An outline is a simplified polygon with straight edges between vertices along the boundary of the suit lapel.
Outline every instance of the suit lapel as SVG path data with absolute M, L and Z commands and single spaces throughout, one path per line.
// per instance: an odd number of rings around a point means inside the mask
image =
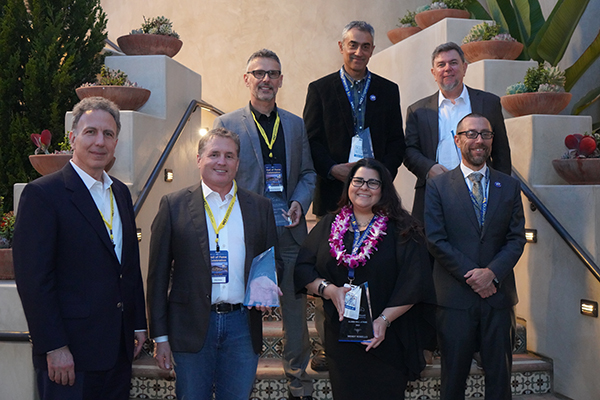
M 133 230 L 134 226 L 129 222 L 135 219 L 130 213 L 127 199 L 124 197 L 130 194 L 124 193 L 113 183 L 112 187 L 115 200 L 120 216 L 122 229 L 122 244 L 121 265 L 125 265 L 128 260 L 129 254 L 128 250 L 131 249 L 131 245 L 128 238 L 137 237 L 137 234 Z
M 252 146 L 252 150 L 255 157 L 258 163 L 261 168 L 261 180 L 263 188 L 264 186 L 264 165 L 260 140 L 264 140 L 260 136 L 260 134 L 257 129 L 249 104 L 244 108 L 242 119 L 242 123 L 245 128 L 240 134 L 247 135 Z M 246 153 L 247 149 L 242 151 Z
M 114 256 L 118 260 L 114 251 L 114 247 L 111 241 L 101 216 L 95 203 L 89 191 L 77 173 L 69 163 L 62 170 L 66 189 L 71 192 L 71 200 L 74 205 L 88 222 L 106 247 Z
M 238 190 L 238 196 L 244 230 L 245 257 L 244 274 L 244 282 L 247 283 L 254 252 L 254 238 L 251 233 L 258 231 L 255 229 L 250 228 L 255 226 L 255 218 L 256 216 L 253 208 L 253 204 L 248 195 L 242 191 Z
M 280 116 L 283 135 L 285 137 L 283 138 L 285 145 L 285 152 L 286 174 L 288 186 L 290 182 L 290 178 L 292 175 L 291 167 L 296 164 L 293 162 L 294 156 L 294 152 L 293 150 L 297 151 L 299 150 L 295 143 L 292 143 L 292 137 L 291 133 L 293 130 L 290 119 L 286 113 L 282 113 L 278 111 Z M 286 187 L 286 192 L 289 197 L 291 194 Z
M 489 224 L 487 221 L 491 221 L 494 217 L 494 215 L 497 210 L 500 203 L 500 199 L 503 193 L 502 188 L 503 179 L 499 174 L 488 165 L 490 176 L 488 186 L 488 201 L 486 213 L 485 217 L 484 228 L 482 234 L 486 234 L 485 233 Z
M 347 133 L 350 137 L 354 136 L 354 126 L 353 124 L 354 118 L 352 114 L 352 110 L 345 91 L 338 71 L 332 82 L 333 90 L 336 95 L 340 110 L 340 118 L 345 124 Z M 367 108 L 367 114 L 368 112 L 368 106 Z
M 210 247 L 208 241 L 208 233 L 207 229 L 210 229 L 207 224 L 204 206 L 204 199 L 202 191 L 202 186 L 200 183 L 198 186 L 191 188 L 187 195 L 188 206 L 193 225 L 197 235 L 201 251 L 205 264 L 210 267 L 210 256 L 209 251 Z
M 480 98 L 479 100 L 480 92 L 475 91 L 469 87 L 467 85 L 467 88 L 471 105 L 471 112 L 483 115 L 483 102 Z
M 451 178 L 451 184 L 455 193 L 455 197 L 456 201 L 460 203 L 467 218 L 479 232 L 481 228 L 480 227 L 477 218 L 465 179 L 459 166 L 450 172 L 448 172 L 452 174 Z
M 437 92 L 430 97 L 427 103 L 426 108 L 435 111 L 433 112 L 429 112 L 428 115 L 427 122 L 429 126 L 429 131 L 431 135 L 431 142 L 433 145 L 433 156 L 436 156 L 437 149 L 439 141 L 439 106 L 438 104 L 439 92 Z

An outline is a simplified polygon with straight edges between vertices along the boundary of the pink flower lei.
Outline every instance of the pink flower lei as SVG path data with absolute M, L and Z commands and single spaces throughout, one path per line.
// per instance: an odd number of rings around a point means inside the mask
M 338 266 L 342 264 L 348 268 L 353 269 L 365 264 L 375 250 L 377 250 L 376 244 L 381 240 L 386 233 L 388 217 L 384 215 L 376 215 L 373 223 L 367 237 L 363 242 L 357 254 L 347 254 L 343 240 L 345 234 L 348 230 L 351 224 L 351 217 L 353 213 L 353 206 L 347 205 L 342 208 L 332 224 L 329 240 L 330 249 L 330 253 L 337 261 Z

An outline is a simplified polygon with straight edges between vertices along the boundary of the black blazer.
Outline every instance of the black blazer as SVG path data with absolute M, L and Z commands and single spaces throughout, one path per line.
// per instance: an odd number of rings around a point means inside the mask
M 459 166 L 453 170 L 428 180 L 425 201 L 425 226 L 429 249 L 435 260 L 433 273 L 438 305 L 451 308 L 466 309 L 481 297 L 466 283 L 464 276 L 471 269 L 488 267 L 494 272 L 500 283 L 497 293 L 485 299 L 492 307 L 499 308 L 510 307 L 518 302 L 513 269 L 521 255 L 526 241 L 524 234 L 524 217 L 519 182 L 513 178 L 490 168 L 490 179 L 488 199 L 488 206 L 483 229 L 479 227 L 466 182 Z
M 438 91 L 432 95 L 422 99 L 410 106 L 407 111 L 406 132 L 406 153 L 404 161 L 405 165 L 417 178 L 412 213 L 419 220 L 423 221 L 425 189 L 426 176 L 429 170 L 436 162 L 436 155 L 439 138 L 438 125 Z M 495 169 L 506 174 L 511 175 L 511 154 L 499 97 L 490 93 L 467 87 L 471 104 L 472 111 L 486 117 L 490 122 L 495 135 L 492 146 L 491 161 L 490 165 Z
M 17 288 L 25 311 L 33 345 L 33 361 L 36 368 L 47 369 L 46 352 L 68 345 L 74 358 L 75 370 L 82 371 L 107 370 L 115 366 L 123 332 L 125 332 L 125 344 L 129 358 L 133 358 L 134 330 L 146 330 L 143 285 L 141 276 L 135 218 L 130 195 L 126 186 L 113 177 L 113 192 L 123 226 L 122 262 L 119 263 L 103 221 L 90 193 L 69 162 L 62 170 L 35 180 L 26 186 L 20 199 L 15 230 L 13 252 Z
M 351 139 L 354 134 L 354 125 L 352 111 L 338 71 L 313 82 L 309 85 L 303 116 L 311 149 L 312 158 L 317 175 L 317 182 L 313 204 L 313 211 L 320 216 L 337 208 L 337 203 L 342 193 L 344 183 L 328 178 L 330 168 L 339 163 L 347 163 L 351 145 Z M 394 83 L 373 73 L 366 100 L 365 126 L 370 128 L 375 158 L 383 163 L 394 177 L 403 159 L 405 148 L 398 86 Z
M 210 315 L 212 285 L 207 225 L 201 183 L 191 187 L 163 196 L 160 203 L 159 210 L 152 224 L 152 233 L 150 245 L 148 281 L 148 317 L 151 338 L 168 335 L 171 349 L 177 352 L 197 352 L 201 350 L 208 330 Z M 276 244 L 277 236 L 274 217 L 270 200 L 254 193 L 238 188 L 237 196 L 243 219 L 245 245 L 246 249 L 245 262 L 245 282 L 247 280 L 253 258 Z M 262 346 L 262 313 L 253 308 L 249 312 L 250 326 L 254 352 L 260 353 Z

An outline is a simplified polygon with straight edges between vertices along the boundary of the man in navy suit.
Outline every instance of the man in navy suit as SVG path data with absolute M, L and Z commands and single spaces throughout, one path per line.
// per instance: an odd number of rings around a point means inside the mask
M 511 161 L 510 150 L 499 97 L 490 93 L 470 88 L 462 83 L 468 67 L 461 47 L 451 41 L 438 46 L 432 54 L 432 66 L 431 71 L 439 87 L 439 91 L 416 102 L 408 108 L 406 124 L 406 152 L 404 162 L 406 166 L 417 178 L 412 213 L 417 219 L 423 221 L 425 189 L 426 179 L 454 169 L 460 162 L 460 155 L 454 143 L 454 138 L 458 121 L 466 115 L 473 112 L 483 115 L 488 119 L 494 132 L 494 146 L 490 155 L 491 167 L 506 174 L 511 174 Z
M 312 200 L 316 178 L 307 137 L 302 119 L 276 105 L 276 95 L 283 82 L 279 57 L 272 50 L 262 49 L 252 54 L 247 62 L 244 80 L 250 91 L 250 101 L 246 106 L 217 118 L 213 127 L 222 127 L 238 134 L 240 142 L 240 163 L 236 178 L 239 187 L 271 199 L 277 228 L 279 249 L 284 262 L 283 278 L 281 284 L 283 294 L 281 304 L 284 332 L 284 346 L 283 357 L 285 374 L 289 381 L 289 398 L 310 399 L 312 391 L 312 379 L 305 373 L 311 353 L 307 324 L 306 307 L 306 295 L 295 294 L 293 278 L 295 262 L 300 247 L 307 235 L 306 213 Z
M 108 176 L 104 169 L 113 158 L 120 128 L 119 110 L 111 101 L 97 97 L 83 99 L 73 110 L 73 129 L 70 138 L 73 154 L 72 160 L 61 170 L 33 181 L 25 187 L 18 208 L 13 248 L 16 281 L 28 324 L 33 346 L 33 361 L 37 376 L 38 387 L 41 399 L 73 400 L 106 399 L 125 400 L 129 398 L 132 359 L 139 353 L 146 338 L 146 322 L 135 218 L 129 191 L 122 182 Z
M 490 167 L 487 162 L 490 155 L 495 134 L 489 121 L 481 115 L 472 113 L 464 117 L 458 125 L 454 141 L 462 156 L 461 164 L 451 171 L 428 179 L 425 200 L 425 228 L 430 251 L 435 259 L 433 273 L 438 305 L 437 314 L 438 341 L 441 349 L 441 400 L 464 399 L 466 381 L 474 352 L 480 350 L 482 366 L 485 371 L 485 398 L 490 400 L 511 399 L 510 380 L 515 323 L 514 306 L 518 302 L 513 269 L 521 255 L 526 241 L 524 234 L 524 218 L 519 181 Z

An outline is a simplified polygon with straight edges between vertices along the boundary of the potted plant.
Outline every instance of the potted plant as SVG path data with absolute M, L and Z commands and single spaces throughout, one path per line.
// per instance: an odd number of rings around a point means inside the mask
M 596 185 L 600 184 L 600 132 L 597 128 L 591 135 L 578 133 L 567 135 L 565 139 L 565 145 L 568 150 L 560 159 L 556 159 L 551 162 L 558 175 L 570 184 L 592 184 Z
M 565 82 L 565 73 L 557 67 L 553 67 L 546 63 L 528 69 L 524 78 L 524 83 L 519 83 L 509 86 L 506 91 L 507 95 L 501 97 L 501 103 L 504 109 L 514 116 L 520 116 L 534 114 L 558 114 L 568 105 L 572 97 L 571 93 L 567 93 L 564 88 Z
M 463 0 L 442 0 L 438 1 L 434 1 L 430 4 L 417 8 L 415 18 L 417 24 L 422 30 L 440 21 L 445 18 L 458 18 L 467 19 L 471 16 L 468 10 L 467 12 L 465 1 Z
M 10 280 L 14 279 L 14 271 L 12 253 L 12 241 L 14 230 L 15 217 L 14 213 L 12 211 L 2 214 L 0 221 L 0 280 Z M 3 197 L 0 197 L 0 210 L 3 201 Z
M 422 29 L 417 26 L 415 19 L 416 12 L 414 12 L 407 10 L 406 14 L 401 18 L 399 19 L 399 23 L 397 27 L 387 32 L 387 36 L 392 43 L 395 44 L 414 34 L 418 33 Z
M 149 90 L 139 87 L 136 82 L 131 82 L 125 73 L 119 70 L 112 70 L 104 65 L 101 70 L 96 83 L 85 83 L 76 90 L 77 95 L 80 99 L 97 96 L 106 98 L 112 101 L 118 106 L 120 110 L 136 110 L 143 106 L 147 101 L 151 93 Z
M 165 55 L 169 57 L 175 56 L 181 48 L 183 44 L 178 35 L 172 28 L 172 22 L 167 18 L 161 16 L 149 19 L 144 18 L 144 22 L 140 29 L 135 29 L 131 31 L 129 35 L 122 36 L 117 39 L 118 44 L 122 51 L 127 55 Z
M 60 150 L 56 150 L 54 153 L 50 153 L 48 149 L 51 143 L 52 133 L 46 129 L 39 134 L 31 134 L 31 140 L 37 147 L 33 155 L 29 155 L 29 161 L 36 171 L 42 175 L 46 175 L 59 170 L 71 159 L 72 155 L 70 149 L 68 137 L 65 137 L 64 142 L 59 143 Z
M 521 53 L 524 45 L 515 40 L 509 33 L 501 33 L 501 26 L 492 21 L 491 23 L 483 22 L 472 27 L 468 34 L 462 41 L 461 47 L 468 62 L 471 63 L 484 59 L 498 59 L 515 60 Z

